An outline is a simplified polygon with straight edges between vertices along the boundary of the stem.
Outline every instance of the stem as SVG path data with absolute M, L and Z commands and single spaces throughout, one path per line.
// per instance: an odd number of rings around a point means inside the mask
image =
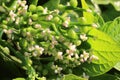
M 83 26 L 92 26 L 92 24 L 82 24 L 79 22 L 70 22 L 70 25 L 74 25 Z
M 52 27 L 58 36 L 59 34 L 60 36 L 60 33 L 56 27 L 55 24 L 52 23 L 52 25 L 51 23 Z

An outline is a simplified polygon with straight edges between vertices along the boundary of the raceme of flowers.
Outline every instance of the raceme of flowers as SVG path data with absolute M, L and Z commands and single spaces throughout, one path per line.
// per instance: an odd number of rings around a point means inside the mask
M 26 1 L 17 0 L 18 5 L 14 5 L 14 9 L 8 11 L 6 19 L 2 20 L 2 28 L 7 37 L 6 41 L 12 44 L 14 41 L 17 47 L 16 48 L 16 50 L 18 50 L 24 53 L 20 53 L 22 54 L 26 57 L 32 58 L 31 59 L 35 69 L 39 72 L 38 76 L 46 76 L 49 74 L 54 75 L 58 75 L 60 76 L 67 73 L 65 72 L 65 71 L 69 69 L 69 72 L 68 73 L 72 73 L 72 69 L 86 62 L 91 62 L 94 60 L 98 60 L 99 58 L 95 55 L 93 55 L 91 51 L 84 49 L 81 45 L 86 42 L 89 38 L 89 36 L 85 33 L 80 32 L 79 28 L 80 29 L 81 29 L 79 25 L 71 24 L 72 20 L 71 16 L 68 15 L 64 17 L 62 17 L 62 14 L 65 12 L 62 12 L 58 9 L 51 11 L 46 7 L 31 5 L 30 5 L 28 9 L 28 5 L 26 5 Z M 37 65 L 36 61 L 39 61 L 37 62 L 41 65 Z

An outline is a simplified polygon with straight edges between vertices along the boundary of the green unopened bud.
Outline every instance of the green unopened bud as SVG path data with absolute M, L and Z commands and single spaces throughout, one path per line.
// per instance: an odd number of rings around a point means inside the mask
M 60 10 L 65 10 L 65 6 L 61 4 L 58 6 L 59 11 Z
M 76 40 L 75 39 L 74 44 L 77 46 L 81 45 L 81 41 L 80 40 Z
M 24 39 L 21 39 L 19 42 L 20 47 L 22 48 L 26 48 L 28 46 L 28 42 Z
M 32 4 L 29 6 L 29 11 L 34 12 L 36 11 L 36 6 Z
M 7 29 L 7 25 L 4 25 L 3 23 L 2 27 L 3 29 Z
M 73 39 L 78 39 L 78 37 L 75 31 L 71 29 L 68 31 L 68 36 Z
M 60 17 L 54 17 L 53 20 L 55 23 L 58 23 L 60 19 L 58 18 Z
M 45 9 L 41 6 L 37 6 L 37 11 L 43 11 Z
M 70 0 L 70 5 L 73 7 L 77 7 L 78 3 L 77 0 Z
M 6 24 L 9 23 L 5 20 L 1 21 L 4 23 L 2 24 Z
M 38 19 L 38 15 L 36 14 L 34 14 L 30 17 L 34 20 L 37 20 Z

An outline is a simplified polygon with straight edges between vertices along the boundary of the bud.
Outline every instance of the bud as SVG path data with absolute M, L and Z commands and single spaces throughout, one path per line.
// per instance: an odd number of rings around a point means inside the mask
M 36 11 L 36 6 L 32 4 L 29 6 L 29 11 L 34 12 Z

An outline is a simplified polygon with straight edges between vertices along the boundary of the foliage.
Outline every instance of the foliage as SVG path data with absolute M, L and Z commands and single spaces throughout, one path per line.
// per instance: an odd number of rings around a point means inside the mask
M 0 75 L 1 79 L 6 80 L 4 79 L 10 80 L 8 79 L 17 80 L 107 80 L 105 79 L 114 80 L 119 80 L 120 66 L 119 68 L 120 60 L 120 40 L 119 36 L 120 30 L 120 17 L 118 17 L 112 21 L 106 20 L 107 22 L 104 21 L 105 17 L 101 17 L 102 13 L 100 16 L 95 10 L 94 11 L 95 7 L 90 7 L 93 2 L 97 5 L 107 3 L 100 1 L 92 0 L 95 2 L 84 0 L 50 0 L 45 2 L 41 0 L 27 0 L 29 1 L 21 0 L 1 0 L 0 3 L 0 47 L 0 65 L 1 71 Z M 115 6 L 116 1 L 111 1 L 107 2 Z M 117 74 L 111 74 L 112 69 Z M 116 10 L 120 11 L 119 10 L 118 5 L 116 5 Z

